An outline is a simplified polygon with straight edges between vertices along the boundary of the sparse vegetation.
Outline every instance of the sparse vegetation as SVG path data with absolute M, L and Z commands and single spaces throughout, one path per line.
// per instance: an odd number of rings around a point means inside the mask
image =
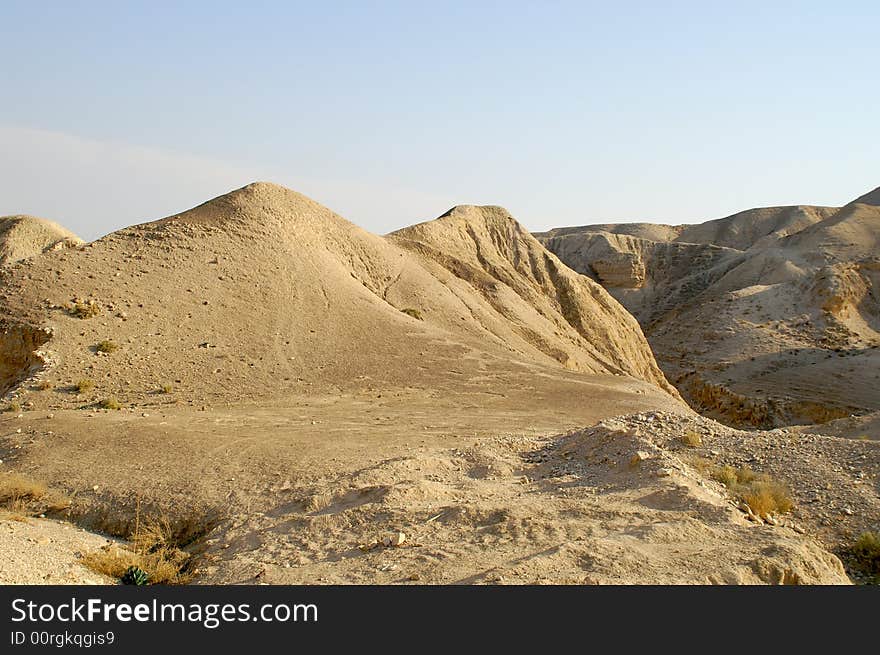
M 854 567 L 863 573 L 880 578 L 880 534 L 868 531 L 861 534 L 850 549 L 850 558 Z
M 42 380 L 36 384 L 36 389 L 40 391 L 45 391 L 53 389 L 53 384 L 47 380 Z
M 78 381 L 74 386 L 77 393 L 86 393 L 94 388 L 94 382 L 90 379 L 86 378 Z
M 714 465 L 714 463 L 709 459 L 695 455 L 691 456 L 686 455 L 682 458 L 701 474 L 704 475 L 708 475 Z
M 121 405 L 117 399 L 113 396 L 103 399 L 99 402 L 99 406 L 104 409 L 113 410 L 119 410 L 121 407 Z
M 110 340 L 101 340 L 96 346 L 96 352 L 105 353 L 109 354 L 115 351 L 119 348 L 118 344 Z
M 406 308 L 399 310 L 403 313 L 409 316 L 418 320 L 424 320 L 422 314 L 418 309 L 410 308 Z
M 22 475 L 12 472 L 0 475 L 0 507 L 18 511 L 24 506 L 31 502 L 40 500 L 46 496 L 47 488 L 45 484 Z
M 67 310 L 71 315 L 81 319 L 88 319 L 97 316 L 101 313 L 101 309 L 96 300 L 77 300 L 67 305 Z
M 16 401 L 12 401 L 5 407 L 3 411 L 13 413 L 17 413 L 21 411 L 21 404 Z
M 69 507 L 69 500 L 61 494 L 50 491 L 44 483 L 21 474 L 9 472 L 0 475 L 0 515 L 4 518 L 17 518 L 22 519 L 26 516 L 33 515 L 48 511 L 56 511 Z
M 786 487 L 766 474 L 759 474 L 746 467 L 736 469 L 728 464 L 712 471 L 711 477 L 725 485 L 732 494 L 748 506 L 755 515 L 763 518 L 772 514 L 785 513 L 791 510 L 793 506 L 793 502 Z
M 702 444 L 702 437 L 697 431 L 693 430 L 689 430 L 681 436 L 681 440 L 686 446 L 691 447 L 700 447 Z
M 173 392 L 174 388 L 172 384 L 170 383 L 164 383 L 160 386 L 159 391 L 164 394 L 169 394 Z
M 192 574 L 193 557 L 175 543 L 169 521 L 163 517 L 149 521 L 142 525 L 137 520 L 135 529 L 127 546 L 109 544 L 96 551 L 84 555 L 81 561 L 86 566 L 97 572 L 119 579 L 127 584 L 184 584 L 189 580 Z

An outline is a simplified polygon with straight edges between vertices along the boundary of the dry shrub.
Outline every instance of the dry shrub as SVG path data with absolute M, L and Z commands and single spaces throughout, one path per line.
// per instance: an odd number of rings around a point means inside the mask
M 706 475 L 711 471 L 714 464 L 710 459 L 694 455 L 692 456 L 685 455 L 683 458 L 685 462 L 691 466 L 701 474 Z
M 75 389 L 78 393 L 84 393 L 89 391 L 94 388 L 94 382 L 90 379 L 86 378 L 80 380 L 74 385 Z
M 783 485 L 770 479 L 756 479 L 745 487 L 740 493 L 741 500 L 746 503 L 755 515 L 762 517 L 778 513 L 786 513 L 792 509 L 793 503 L 788 491 Z
M 784 485 L 765 474 L 759 474 L 746 467 L 736 469 L 728 465 L 714 469 L 711 477 L 725 485 L 732 494 L 746 504 L 755 515 L 762 517 L 778 513 L 786 513 L 792 509 L 793 503 L 789 491 Z
M 0 476 L 0 505 L 8 509 L 13 509 L 17 510 L 29 503 L 43 499 L 47 493 L 47 488 L 45 484 L 22 475 L 10 472 Z
M 19 402 L 13 401 L 8 404 L 4 409 L 5 412 L 18 413 L 21 411 L 21 406 Z
M 119 346 L 114 342 L 106 339 L 99 342 L 95 347 L 97 352 L 106 353 L 111 353 L 118 350 Z
M 172 384 L 170 383 L 163 383 L 160 387 L 160 392 L 164 394 L 168 394 L 172 393 L 174 388 Z
M 101 312 L 101 308 L 95 300 L 78 300 L 67 305 L 67 311 L 72 315 L 78 318 L 85 319 L 92 318 L 99 315 Z
M 44 391 L 50 390 L 53 388 L 53 384 L 49 380 L 44 380 L 37 383 L 36 386 L 37 390 Z
M 681 440 L 686 446 L 691 447 L 700 447 L 702 444 L 702 438 L 700 434 L 694 430 L 690 430 L 681 435 Z
M 178 547 L 167 517 L 152 518 L 141 525 L 138 520 L 128 545 L 108 544 L 100 549 L 82 556 L 82 563 L 93 570 L 102 574 L 121 579 L 130 567 L 137 567 L 148 574 L 148 584 L 185 584 L 192 576 L 192 555 Z
M 113 410 L 118 410 L 122 407 L 120 403 L 115 397 L 111 396 L 100 401 L 99 406 L 104 409 Z
M 723 484 L 729 488 L 737 483 L 737 472 L 735 468 L 729 465 L 725 465 L 715 469 L 712 473 L 711 477 L 715 480 Z
M 880 576 L 880 534 L 868 531 L 861 534 L 850 549 L 851 558 L 856 568 L 869 575 Z
M 0 509 L 11 512 L 13 516 L 32 515 L 48 512 L 61 511 L 69 506 L 69 500 L 61 494 L 50 491 L 45 483 L 14 472 L 0 474 Z

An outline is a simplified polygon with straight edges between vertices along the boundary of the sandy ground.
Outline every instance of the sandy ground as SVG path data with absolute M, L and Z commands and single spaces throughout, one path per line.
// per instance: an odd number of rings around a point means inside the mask
M 78 562 L 79 554 L 96 550 L 107 543 L 107 538 L 87 531 L 67 522 L 35 518 L 24 518 L 10 519 L 0 517 L 0 584 L 52 585 L 73 584 L 81 585 L 116 584 L 115 580 L 90 570 Z

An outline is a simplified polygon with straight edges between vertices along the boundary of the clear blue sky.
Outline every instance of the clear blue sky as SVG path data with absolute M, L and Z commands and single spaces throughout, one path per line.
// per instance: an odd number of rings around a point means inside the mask
M 128 224 L 176 212 L 255 179 L 269 179 L 302 191 L 368 229 L 380 232 L 436 216 L 456 203 L 502 204 L 531 229 L 601 221 L 696 222 L 755 206 L 782 204 L 841 204 L 880 184 L 880 3 L 875 2 L 431 2 L 0 2 L 3 54 L 0 73 L 0 214 L 33 213 L 57 220 L 89 239 Z

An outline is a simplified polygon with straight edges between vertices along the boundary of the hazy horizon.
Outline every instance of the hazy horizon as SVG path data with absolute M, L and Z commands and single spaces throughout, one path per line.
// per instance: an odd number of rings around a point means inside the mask
M 0 7 L 0 20 L 17 28 L 5 36 L 9 56 L 0 66 L 6 101 L 0 109 L 0 215 L 27 213 L 55 220 L 89 240 L 125 226 L 176 213 L 256 180 L 269 180 L 299 190 L 370 231 L 381 233 L 438 216 L 455 204 L 501 204 L 531 230 L 601 222 L 697 223 L 754 207 L 801 204 L 840 206 L 879 185 L 880 146 L 871 138 L 880 91 L 872 81 L 880 47 L 873 33 L 880 11 L 873 3 L 742 3 L 732 10 L 695 2 L 553 5 L 449 3 L 433 9 L 389 2 L 366 8 L 356 3 L 314 4 L 213 5 L 211 10 L 146 3 L 35 6 L 13 1 Z

